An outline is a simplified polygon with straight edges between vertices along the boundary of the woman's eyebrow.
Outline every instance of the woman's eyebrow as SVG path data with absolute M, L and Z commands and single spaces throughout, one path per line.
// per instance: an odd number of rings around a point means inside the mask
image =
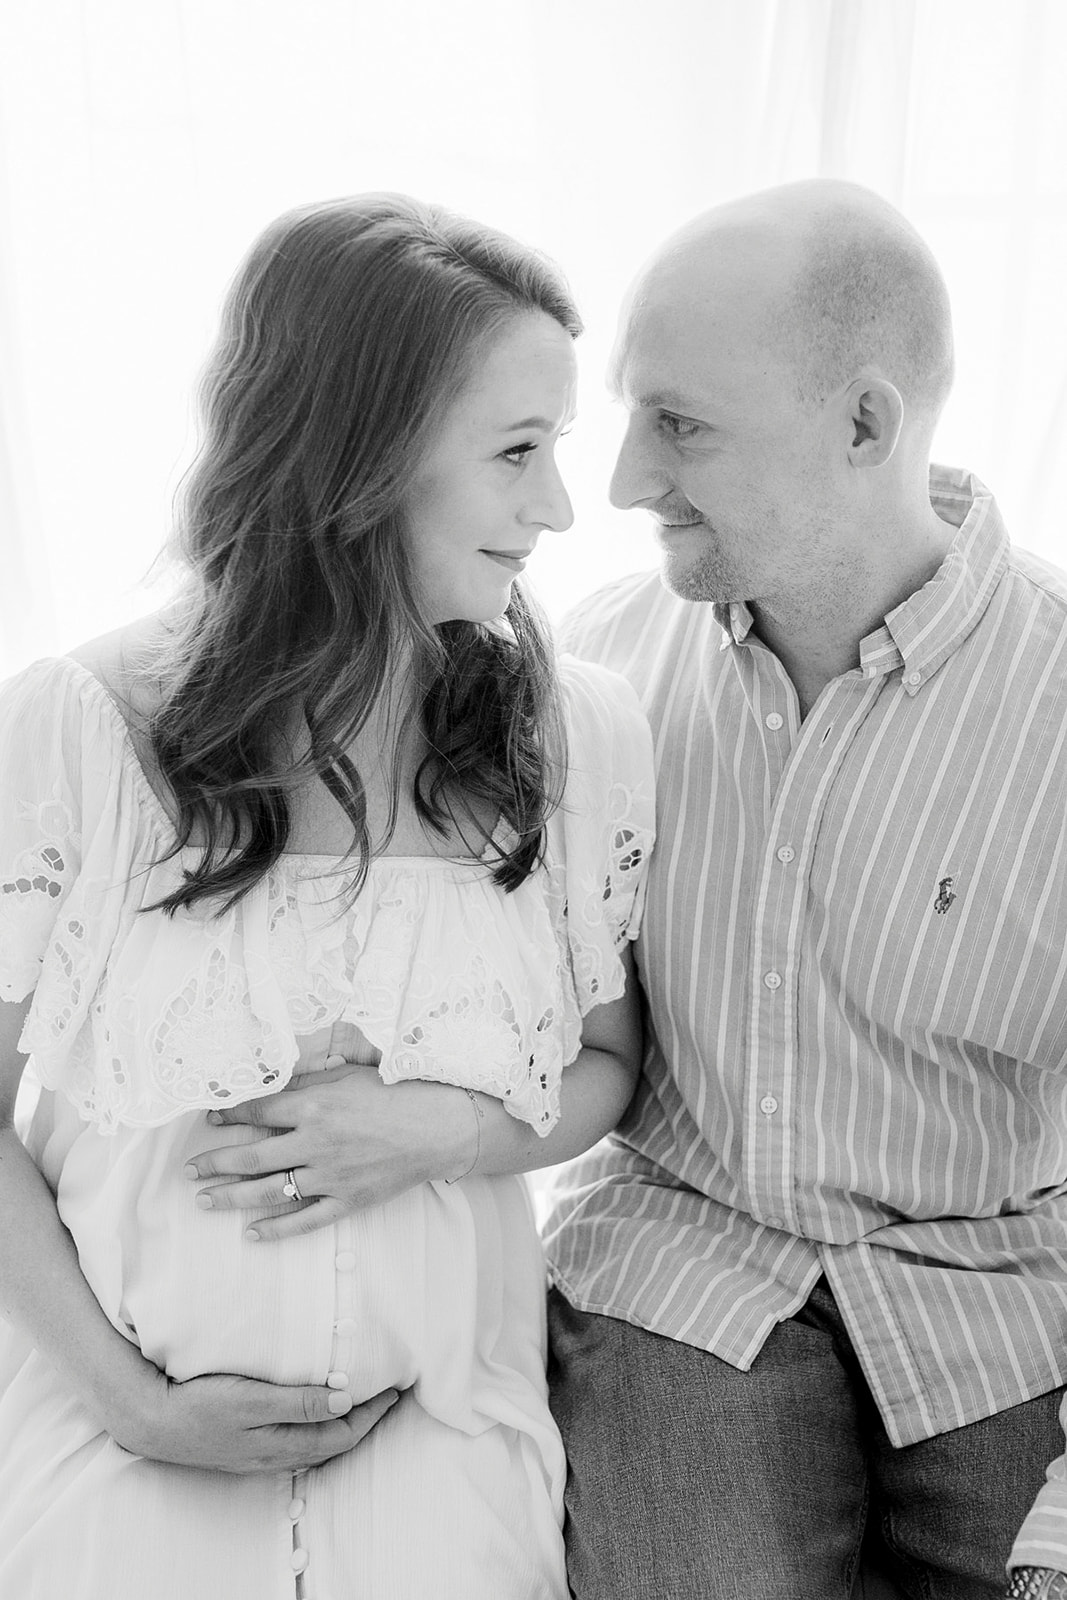
M 533 416 L 507 425 L 500 431 L 509 432 L 532 428 L 535 428 L 550 432 L 554 430 L 557 424 L 550 420 L 539 416 Z

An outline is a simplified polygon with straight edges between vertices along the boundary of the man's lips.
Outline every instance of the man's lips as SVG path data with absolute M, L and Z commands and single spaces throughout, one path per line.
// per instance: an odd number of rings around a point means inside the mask
M 665 532 L 669 532 L 703 525 L 703 519 L 700 518 L 674 522 L 656 518 L 654 520 L 658 529 Z

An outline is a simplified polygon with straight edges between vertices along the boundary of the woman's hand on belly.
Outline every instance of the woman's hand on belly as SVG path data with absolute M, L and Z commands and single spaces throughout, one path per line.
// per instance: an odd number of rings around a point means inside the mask
M 209 1115 L 218 1126 L 249 1126 L 266 1130 L 262 1139 L 214 1148 L 192 1157 L 185 1170 L 191 1182 L 212 1181 L 197 1194 L 203 1209 L 254 1211 L 286 1204 L 287 1174 L 294 1175 L 300 1197 L 285 1215 L 253 1220 L 249 1237 L 273 1241 L 323 1228 L 354 1210 L 383 1202 L 429 1179 L 459 1177 L 472 1166 L 479 1135 L 467 1091 L 448 1085 L 415 1080 L 385 1085 L 375 1069 L 338 1062 L 332 1071 L 295 1077 L 283 1091 Z
M 136 1414 L 109 1429 L 118 1444 L 140 1456 L 185 1466 L 236 1473 L 295 1471 L 318 1465 L 357 1446 L 398 1398 L 396 1389 L 389 1389 L 358 1405 L 349 1394 L 319 1386 L 282 1386 L 229 1374 L 208 1375 L 178 1383 L 161 1374 L 151 1397 L 138 1396 Z

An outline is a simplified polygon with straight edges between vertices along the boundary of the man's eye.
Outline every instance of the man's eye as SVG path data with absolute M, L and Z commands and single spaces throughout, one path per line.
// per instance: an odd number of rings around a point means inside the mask
M 659 423 L 662 429 L 671 437 L 680 439 L 689 437 L 697 431 L 699 425 L 690 419 L 678 416 L 674 414 L 662 412 L 659 418 Z
M 520 464 L 522 459 L 537 448 L 533 442 L 524 442 L 502 452 L 502 458 L 514 464 Z

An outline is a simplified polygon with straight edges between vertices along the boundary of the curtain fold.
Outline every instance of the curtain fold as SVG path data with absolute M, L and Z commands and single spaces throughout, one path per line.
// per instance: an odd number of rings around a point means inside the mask
M 40 641 L 53 637 L 55 620 L 51 600 L 51 585 L 31 451 L 29 447 L 21 354 L 14 319 L 16 301 L 4 252 L 0 251 L 0 674 L 40 653 Z M 4 142 L 4 127 L 0 121 L 0 238 L 9 236 L 12 227 Z

